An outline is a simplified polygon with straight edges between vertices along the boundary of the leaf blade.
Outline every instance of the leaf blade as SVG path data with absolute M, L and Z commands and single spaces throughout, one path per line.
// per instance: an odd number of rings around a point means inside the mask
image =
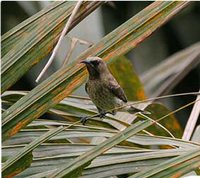
M 3 135 L 3 140 L 7 139 L 18 132 L 22 128 L 36 118 L 37 118 L 47 111 L 49 108 L 56 104 L 78 87 L 85 81 L 86 77 L 86 71 L 83 65 L 78 64 L 74 66 L 74 63 L 68 68 L 63 67 L 31 91 L 25 96 L 20 99 L 20 100 L 2 114 L 3 122 L 2 120 L 3 128 L 2 127 Z M 88 49 L 87 51 L 80 55 L 76 61 L 80 61 L 88 56 L 99 56 L 103 57 L 106 61 L 121 54 L 126 52 L 137 45 L 140 42 L 168 20 L 179 11 L 189 3 L 187 2 L 155 2 L 135 16 L 102 39 L 99 43 Z M 150 19 L 149 23 L 145 22 Z M 137 23 L 137 19 L 141 20 Z M 138 24 L 142 20 L 142 24 Z M 152 26 L 151 31 L 149 28 Z M 159 7 L 163 7 L 160 10 Z M 152 12 L 153 8 L 155 10 Z M 121 40 L 121 43 L 118 42 Z M 139 30 L 143 30 L 142 32 Z
M 41 60 L 45 57 L 51 52 L 59 37 L 61 32 L 73 9 L 76 3 L 75 1 L 68 2 L 53 2 L 53 9 L 51 5 L 46 11 L 37 13 L 33 18 L 27 19 L 24 23 L 20 24 L 3 37 L 3 45 L 4 45 L 3 49 L 7 47 L 7 53 L 3 56 L 2 61 L 2 69 L 1 73 L 2 77 L 2 93 L 6 90 L 11 86 L 32 67 Z M 84 2 L 81 7 L 79 11 L 70 26 L 68 32 L 78 23 L 86 16 L 98 7 L 103 2 Z
M 112 147 L 117 144 L 133 135 L 147 127 L 152 124 L 152 122 L 148 120 L 147 120 L 143 122 L 139 122 L 129 127 L 123 131 L 108 139 L 88 152 L 85 153 L 76 159 L 74 160 L 66 166 L 56 171 L 50 177 L 50 178 L 54 178 L 55 177 L 59 178 L 67 176 L 71 176 L 72 173 L 87 163 L 91 161 L 96 157 Z
M 51 130 L 43 135 L 26 146 L 20 151 L 15 154 L 17 155 L 15 155 L 9 159 L 5 162 L 2 168 L 2 173 L 5 174 L 5 172 L 9 172 L 9 169 L 14 165 L 21 159 L 25 158 L 26 160 L 26 156 L 35 148 L 40 144 L 64 130 L 64 127 L 62 126 L 59 127 L 53 130 Z

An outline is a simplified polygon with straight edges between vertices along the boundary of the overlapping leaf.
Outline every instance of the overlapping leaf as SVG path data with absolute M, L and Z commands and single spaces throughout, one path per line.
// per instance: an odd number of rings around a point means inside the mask
M 64 118 L 67 121 L 78 121 L 82 116 L 87 115 L 93 115 L 97 114 L 97 111 L 95 107 L 89 99 L 85 97 L 77 96 L 68 96 L 70 97 L 66 98 L 58 104 L 48 111 L 48 113 Z M 126 112 L 118 112 L 115 116 L 109 115 L 103 120 L 98 118 L 90 119 L 87 123 L 87 125 L 91 126 L 95 126 L 107 128 L 115 128 L 119 130 L 122 130 L 131 124 L 136 118 L 136 116 L 132 114 L 130 114 Z M 179 124 L 174 116 L 173 115 L 172 116 L 168 116 L 168 118 L 160 123 L 177 137 L 180 137 L 182 132 Z M 152 104 L 144 103 L 143 105 L 147 106 L 148 104 L 147 110 L 153 113 L 149 116 L 153 119 L 157 119 L 162 116 L 169 113 L 169 111 L 167 108 L 160 104 Z M 2 102 L 7 104 L 3 104 L 3 106 L 15 102 L 20 98 L 26 94 L 28 92 L 9 91 L 2 95 Z M 153 125 L 155 126 L 151 126 L 148 130 L 153 134 L 158 135 L 167 135 L 169 134 L 158 125 Z M 142 91 L 141 89 L 137 90 L 135 88 L 135 91 Z M 172 123 L 177 128 L 171 126 Z
M 180 51 L 166 59 L 163 62 L 152 68 L 142 75 L 141 78 L 147 91 L 152 95 L 150 96 L 156 96 L 167 93 L 175 87 L 192 69 L 197 66 L 200 62 L 199 57 L 200 59 L 200 43 L 197 43 L 193 45 L 181 51 Z M 157 89 L 158 87 L 159 85 L 159 89 Z
M 25 126 L 33 120 L 37 118 L 44 113 L 51 107 L 60 101 L 69 94 L 75 89 L 83 83 L 86 76 L 85 69 L 82 65 L 78 64 L 76 65 L 72 64 L 70 68 L 63 68 L 58 71 L 51 76 L 31 91 L 11 107 L 3 113 L 3 122 L 2 120 L 3 128 L 2 127 L 3 135 L 3 140 L 4 140 L 16 134 L 21 128 Z M 188 2 L 155 2 L 112 32 L 105 37 L 97 44 L 92 47 L 79 57 L 78 60 L 81 60 L 85 58 L 90 55 L 103 57 L 106 60 L 122 54 L 134 47 L 143 40 L 164 23 L 168 20 L 180 10 L 188 4 Z
M 39 138 L 33 141 L 33 142 L 26 146 L 20 151 L 13 155 L 4 163 L 2 167 L 2 171 L 3 177 L 11 177 L 15 175 L 16 174 L 18 174 L 30 165 L 32 160 L 32 150 L 38 146 L 38 145 L 47 140 L 50 138 L 63 130 L 64 130 L 62 126 L 60 127 L 59 127 L 54 130 L 52 130 L 46 133 Z
M 11 86 L 23 75 L 34 65 L 37 63 L 50 53 L 55 44 L 56 44 L 60 34 L 74 7 L 77 1 L 64 1 L 62 2 L 54 2 L 47 8 L 41 11 L 35 15 L 31 17 L 8 32 L 2 36 L 2 56 L 3 54 L 2 63 L 2 69 L 1 73 L 2 79 L 2 93 L 6 90 Z M 94 10 L 104 2 L 91 2 L 83 2 L 81 7 L 75 18 L 72 23 L 69 29 L 70 30 L 86 16 Z
M 185 153 L 198 148 L 198 144 L 194 144 L 180 140 L 164 137 L 155 137 L 144 135 L 136 135 L 128 139 L 128 140 L 137 144 L 142 145 L 170 145 L 174 147 L 173 149 L 167 149 L 163 150 L 157 149 L 153 150 L 149 149 L 138 148 L 128 147 L 116 147 L 112 149 L 105 153 L 105 157 L 104 155 L 96 159 L 92 163 L 88 168 L 83 175 L 87 175 L 91 174 L 91 176 L 98 175 L 101 177 L 100 173 L 105 171 L 104 175 L 112 175 L 114 170 L 118 167 L 118 169 L 123 169 L 125 163 L 130 166 L 127 167 L 136 165 L 142 168 L 142 165 L 150 163 L 153 165 L 159 164 L 163 161 L 175 156 L 181 155 Z M 60 143 L 47 143 L 37 148 L 34 152 L 35 157 L 32 166 L 23 173 L 22 177 L 28 176 L 40 173 L 46 171 L 53 170 L 58 168 L 65 163 L 73 160 L 73 159 L 94 147 L 94 145 L 87 144 L 78 144 Z M 54 140 L 59 140 L 60 138 L 85 137 L 96 137 L 103 136 L 107 137 L 112 138 L 114 133 L 106 131 L 102 132 L 98 131 L 76 130 L 70 129 L 52 138 Z M 24 138 L 24 135 L 26 135 L 28 141 L 34 140 L 45 131 L 25 129 L 24 131 L 19 133 L 9 141 L 15 144 L 24 144 L 24 142 L 14 141 L 17 139 Z M 14 147 L 12 146 L 6 146 L 3 150 L 4 156 L 5 158 L 11 154 L 14 154 L 20 150 L 23 146 Z M 123 171 L 125 173 L 135 172 L 130 168 Z M 156 159 L 156 154 L 158 159 L 157 161 L 150 160 L 152 158 Z M 46 165 L 45 167 L 41 167 L 42 165 Z M 42 169 L 38 169 L 39 166 Z M 139 170 L 135 171 L 138 172 Z
M 155 137 L 144 135 L 136 135 L 129 138 L 127 141 L 134 143 L 138 145 L 170 145 L 174 147 L 174 149 L 164 151 L 164 152 L 157 150 L 146 149 L 138 147 L 119 147 L 114 148 L 105 153 L 105 157 L 95 159 L 90 166 L 85 170 L 83 175 L 100 176 L 102 171 L 105 173 L 101 175 L 112 175 L 117 166 L 122 172 L 127 173 L 134 172 L 131 168 L 131 166 L 140 166 L 148 164 L 156 165 L 174 156 L 181 155 L 190 150 L 198 148 L 198 144 L 195 144 L 176 139 L 164 137 Z M 78 156 L 89 150 L 95 146 L 93 145 L 87 144 L 78 144 L 60 143 L 60 140 L 66 139 L 77 138 L 92 137 L 90 138 L 99 137 L 107 137 L 112 138 L 117 132 L 114 130 L 107 130 L 104 128 L 95 129 L 91 130 L 91 128 L 87 128 L 80 129 L 84 126 L 80 126 L 80 128 L 66 130 L 50 139 L 56 143 L 47 143 L 37 148 L 34 152 L 34 158 L 33 163 L 30 168 L 25 171 L 17 177 L 24 177 L 28 176 L 33 175 L 40 177 L 38 174 L 42 174 L 42 172 L 52 170 L 59 168 L 64 163 L 71 161 Z M 10 139 L 3 144 L 11 146 L 4 146 L 3 151 L 3 158 L 6 159 L 11 155 L 15 154 L 21 150 L 24 145 L 35 140 L 48 130 L 46 129 L 29 129 L 27 128 L 20 132 L 15 136 Z M 38 120 L 31 124 L 30 127 L 43 124 L 44 126 L 49 125 L 55 126 L 55 123 L 62 125 L 62 122 L 50 121 L 46 121 Z M 129 165 L 126 170 L 123 170 L 124 166 L 125 163 Z M 158 159 L 159 160 L 155 161 L 155 155 L 158 154 Z M 110 155 L 109 161 L 108 163 L 107 155 Z M 153 155 L 154 161 L 150 160 Z M 119 164 L 115 164 L 117 159 Z M 43 168 L 42 165 L 47 165 Z M 45 172 L 45 175 L 48 175 L 47 172 Z M 38 169 L 39 166 L 42 169 Z
M 181 167 L 185 167 L 189 166 L 190 168 L 189 170 L 185 171 L 186 173 L 193 170 L 194 168 L 198 168 L 200 159 L 200 148 L 189 151 L 189 152 L 175 158 L 173 158 L 158 165 L 153 168 L 149 169 L 144 172 L 138 173 L 130 177 L 131 178 L 144 177 L 144 178 L 156 176 L 154 177 L 161 177 L 166 176 L 173 175 L 175 174 L 171 174 L 174 170 L 178 169 L 177 170 Z M 193 163 L 197 161 L 199 163 L 194 166 L 195 167 L 190 166 L 192 162 Z M 172 168 L 170 167 L 175 166 L 176 166 L 178 167 Z M 183 174 L 178 174 L 178 176 L 181 176 Z M 167 168 L 171 168 L 169 170 L 167 170 Z
M 82 177 L 107 177 L 115 175 L 137 173 L 145 176 L 154 175 L 161 177 L 167 175 L 171 176 L 178 172 L 180 168 L 186 170 L 181 172 L 181 175 L 199 166 L 195 161 L 199 161 L 199 144 L 172 138 L 141 135 L 135 135 L 155 122 L 148 120 L 130 125 L 133 118 L 127 119 L 125 114 L 105 119 L 101 124 L 93 125 L 92 121 L 88 123 L 93 126 L 84 126 L 77 124 L 59 134 L 40 146 L 33 150 L 36 147 L 30 147 L 33 152 L 33 161 L 30 167 L 16 177 L 61 177 L 65 176 L 70 177 L 76 177 L 82 174 Z M 5 106 L 11 107 L 4 112 L 3 125 L 4 140 L 12 135 L 16 135 L 3 143 L 3 161 L 12 160 L 11 155 L 17 154 L 24 155 L 26 150 L 23 152 L 25 144 L 29 144 L 32 142 L 38 143 L 38 138 L 51 128 L 57 127 L 61 125 L 70 126 L 70 121 L 79 119 L 81 114 L 95 114 L 94 107 L 88 99 L 72 97 L 66 99 L 59 103 L 64 97 L 68 95 L 84 81 L 86 73 L 83 66 L 73 63 L 69 68 L 61 69 L 47 80 L 30 92 L 21 98 L 18 94 L 10 98 L 11 95 L 4 96 Z M 99 43 L 81 55 L 77 60 L 78 61 L 83 59 L 89 55 L 95 55 L 103 57 L 106 61 L 128 51 L 136 45 L 185 6 L 187 2 L 156 2 L 144 10 L 107 36 Z M 33 121 L 36 118 L 39 118 L 46 110 L 68 120 L 66 122 L 62 121 L 39 120 Z M 115 129 L 120 127 L 113 127 L 113 121 L 117 122 L 119 126 L 124 124 L 128 128 L 121 132 Z M 89 143 L 94 138 L 101 138 L 106 141 L 102 142 L 98 145 Z M 140 85 L 138 90 L 143 91 L 141 96 L 136 91 L 136 98 L 140 99 L 144 99 L 144 92 Z M 163 108 L 159 109 L 150 104 L 155 110 L 164 113 Z M 170 149 L 160 149 L 159 146 L 168 145 Z M 18 132 L 21 128 L 32 122 L 28 127 Z M 16 164 L 19 159 L 14 158 L 12 164 Z M 161 116 L 157 113 L 155 113 L 156 118 Z M 13 47 L 8 43 L 8 49 Z M 13 175 L 19 172 L 13 171 Z M 171 170 L 167 169 L 174 165 Z M 24 169 L 30 165 L 25 165 Z M 15 102 L 14 106 L 10 106 Z M 103 127 L 99 126 L 103 123 Z M 130 115 L 127 117 L 134 117 Z M 193 164 L 193 166 L 188 165 Z

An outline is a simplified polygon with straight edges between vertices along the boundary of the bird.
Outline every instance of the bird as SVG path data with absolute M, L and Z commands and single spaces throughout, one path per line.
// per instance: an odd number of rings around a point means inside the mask
M 89 57 L 85 60 L 83 60 L 80 62 L 86 65 L 89 76 L 88 80 L 85 85 L 85 90 L 96 107 L 99 113 L 98 117 L 103 118 L 109 113 L 114 115 L 119 107 L 128 111 L 131 113 L 139 112 L 143 112 L 145 111 L 139 109 L 132 106 L 125 106 L 125 105 L 128 101 L 124 91 L 117 81 L 111 73 L 108 68 L 107 65 L 102 58 L 95 56 L 93 57 Z M 82 117 L 81 121 L 85 126 L 85 124 L 89 117 Z

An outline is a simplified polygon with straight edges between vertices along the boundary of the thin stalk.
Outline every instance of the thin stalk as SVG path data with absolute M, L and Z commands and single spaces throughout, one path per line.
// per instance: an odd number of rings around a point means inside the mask
M 73 11 L 72 12 L 71 17 L 70 15 L 69 19 L 66 24 L 62 32 L 56 45 L 49 60 L 39 75 L 36 80 L 37 84 L 41 78 L 49 67 L 53 61 L 54 58 L 60 46 L 63 39 L 71 24 L 75 16 L 78 11 L 79 7 L 80 8 L 82 1 L 78 1 Z

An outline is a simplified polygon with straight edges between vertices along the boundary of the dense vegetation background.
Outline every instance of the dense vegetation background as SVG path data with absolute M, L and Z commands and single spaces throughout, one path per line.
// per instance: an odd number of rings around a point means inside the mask
M 3 177 L 86 177 L 165 177 L 185 175 L 198 175 L 200 166 L 199 123 L 193 120 L 188 124 L 196 126 L 187 132 L 191 134 L 187 140 L 183 135 L 186 133 L 185 126 L 190 115 L 194 118 L 199 115 L 191 114 L 192 110 L 199 114 L 199 107 L 194 102 L 197 94 L 188 94 L 177 97 L 169 97 L 163 100 L 153 99 L 148 103 L 143 100 L 164 95 L 179 93 L 198 92 L 200 84 L 200 53 L 199 34 L 200 2 L 130 2 L 84 2 L 77 14 L 70 31 L 63 40 L 56 58 L 39 83 L 34 82 L 49 58 L 61 32 L 76 5 L 76 1 L 66 2 L 30 1 L 32 2 L 16 1 L 9 2 L 3 1 L 1 5 L 2 13 L 1 29 L 2 33 L 2 72 L 2 144 Z M 116 116 L 109 115 L 106 119 L 101 120 L 97 118 L 91 119 L 84 127 L 80 122 L 80 118 L 85 115 L 94 115 L 98 112 L 84 91 L 87 73 L 84 67 L 80 65 L 80 61 L 91 55 L 102 57 L 108 64 L 111 71 L 125 91 L 131 103 L 151 112 L 150 116 L 141 114 L 133 115 L 129 113 L 118 112 Z M 72 50 L 68 63 L 63 66 L 63 60 L 69 55 Z M 71 48 L 74 42 L 75 47 Z
M 199 36 L 200 26 L 199 22 L 200 14 L 200 2 L 193 2 L 185 9 L 164 25 L 146 40 L 131 51 L 127 55 L 130 61 L 133 63 L 138 74 L 142 74 L 150 68 L 165 59 L 169 56 L 193 44 L 200 41 L 200 34 Z M 79 25 L 79 31 L 72 32 L 72 34 L 86 38 L 91 40 L 91 42 L 96 42 L 101 37 L 110 32 L 148 5 L 152 3 L 147 1 L 117 1 L 101 6 L 99 10 L 88 17 L 86 24 L 87 28 L 83 25 Z M 50 3 L 48 2 L 22 2 L 13 1 L 9 2 L 2 2 L 2 23 L 1 30 L 3 34 L 21 22 L 37 12 Z M 200 84 L 199 64 L 187 74 L 173 90 L 173 93 L 188 92 L 198 91 Z M 36 77 L 46 62 L 44 59 L 40 64 L 36 66 L 26 74 L 13 86 L 9 90 L 30 90 L 36 85 L 35 80 Z M 172 108 L 179 107 L 195 99 L 195 96 L 188 96 L 190 97 L 178 98 L 173 98 L 169 101 Z M 177 113 L 177 118 L 181 118 L 179 121 L 183 127 L 184 127 L 191 111 L 192 106 Z M 59 60 L 64 60 L 58 57 L 47 72 L 47 76 L 58 69 L 60 64 Z M 69 44 L 69 40 L 66 40 L 66 42 L 63 46 L 58 55 L 64 56 L 68 48 L 67 41 Z M 88 30 L 90 22 L 98 27 Z M 90 31 L 98 31 L 93 33 L 91 38 Z M 77 49 L 76 56 L 79 51 Z M 150 92 L 148 96 L 152 96 Z M 92 21 L 98 21 L 96 23 Z M 77 48 L 81 48 L 79 45 Z

